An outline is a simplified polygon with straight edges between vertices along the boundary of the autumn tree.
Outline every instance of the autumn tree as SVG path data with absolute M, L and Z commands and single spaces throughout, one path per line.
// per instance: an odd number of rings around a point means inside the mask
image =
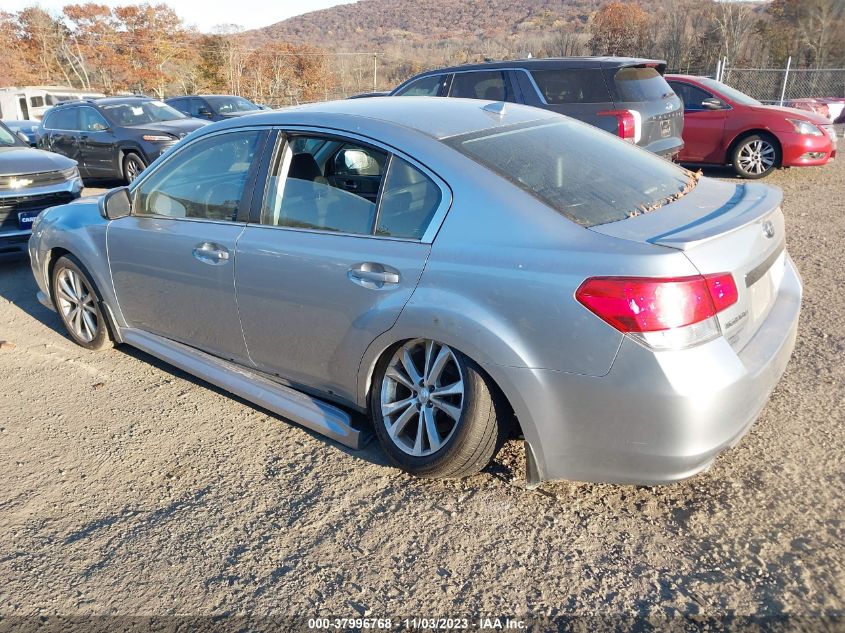
M 614 0 L 604 5 L 595 15 L 590 26 L 591 36 L 589 46 L 594 54 L 599 54 L 617 56 L 636 56 L 641 55 L 647 38 L 648 14 L 637 4 L 630 4 Z

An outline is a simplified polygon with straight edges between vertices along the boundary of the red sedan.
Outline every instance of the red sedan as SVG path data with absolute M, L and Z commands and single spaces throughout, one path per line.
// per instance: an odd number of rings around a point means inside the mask
M 684 103 L 684 123 L 683 138 L 685 145 L 677 159 L 683 163 L 732 165 L 737 174 L 746 178 L 762 178 L 778 167 L 823 165 L 836 156 L 836 137 L 832 123 L 823 117 L 807 111 L 783 107 L 764 105 L 738 90 L 709 78 L 681 75 L 665 75 L 666 80 Z

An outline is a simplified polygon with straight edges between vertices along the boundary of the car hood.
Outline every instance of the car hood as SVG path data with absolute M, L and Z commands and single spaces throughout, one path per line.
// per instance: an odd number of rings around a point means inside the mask
M 764 105 L 752 106 L 752 110 L 766 113 L 777 112 L 789 117 L 801 120 L 805 120 L 817 125 L 828 125 L 832 122 L 825 117 L 806 110 L 780 106 Z
M 141 132 L 159 133 L 163 132 L 168 133 L 180 138 L 195 130 L 208 124 L 208 122 L 192 118 L 178 119 L 168 121 L 142 124 L 126 127 Z
M 76 161 L 55 153 L 32 148 L 14 146 L 16 147 L 0 147 L 0 175 L 14 175 L 54 171 L 67 169 L 76 165 Z

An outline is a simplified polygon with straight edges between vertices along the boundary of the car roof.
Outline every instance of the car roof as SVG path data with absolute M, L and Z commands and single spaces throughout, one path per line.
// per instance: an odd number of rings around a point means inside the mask
M 438 74 L 470 70 L 483 70 L 509 68 L 523 68 L 529 70 L 546 70 L 560 68 L 617 68 L 635 65 L 665 65 L 665 60 L 628 57 L 594 56 L 583 56 L 579 57 L 533 58 L 522 59 L 493 61 L 469 64 L 465 64 L 435 69 L 416 75 Z
M 295 124 L 320 125 L 353 131 L 365 128 L 375 134 L 380 126 L 400 127 L 418 132 L 438 140 L 453 136 L 521 123 L 560 118 L 559 114 L 545 110 L 517 104 L 471 99 L 428 97 L 370 97 L 366 98 L 340 100 L 303 105 L 259 113 L 202 128 L 198 133 L 212 132 L 217 129 L 261 124 L 276 125 Z M 502 115 L 496 111 L 504 107 Z

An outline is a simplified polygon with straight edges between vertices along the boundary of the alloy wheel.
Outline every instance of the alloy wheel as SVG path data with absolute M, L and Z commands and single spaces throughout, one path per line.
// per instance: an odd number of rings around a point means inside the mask
M 755 139 L 745 144 L 740 150 L 738 154 L 738 160 L 740 168 L 747 173 L 757 175 L 764 173 L 773 167 L 776 159 L 776 152 L 771 143 L 761 139 Z
M 134 181 L 140 174 L 142 170 L 142 168 L 136 160 L 130 159 L 126 161 L 126 180 L 130 183 Z
M 96 298 L 92 290 L 84 278 L 76 272 L 67 268 L 62 268 L 56 278 L 56 292 L 60 311 L 69 329 L 82 341 L 89 343 L 95 339 L 99 330 L 99 319 L 95 302 Z
M 416 457 L 426 457 L 436 452 L 449 442 L 459 423 L 464 405 L 464 378 L 454 352 L 447 346 L 431 340 L 417 339 L 404 344 L 395 352 L 386 369 L 381 390 L 381 413 L 387 433 L 394 444 L 406 454 Z

